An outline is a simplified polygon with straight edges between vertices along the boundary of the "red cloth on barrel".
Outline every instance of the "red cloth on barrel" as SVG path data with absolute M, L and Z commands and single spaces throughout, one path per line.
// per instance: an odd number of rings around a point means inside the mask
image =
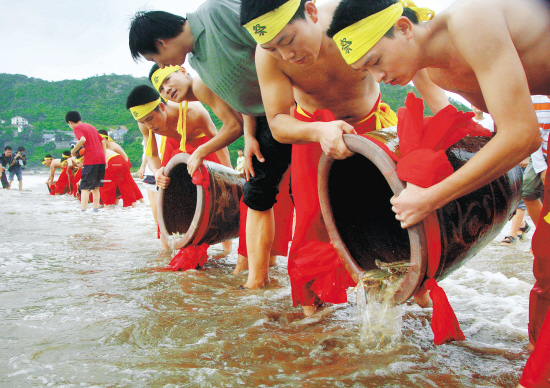
M 203 266 L 208 258 L 207 250 L 209 246 L 208 244 L 203 244 L 198 246 L 189 246 L 185 248 L 180 249 L 179 251 L 173 258 L 169 264 L 169 267 L 175 271 L 184 271 L 192 269 L 196 269 Z
M 416 97 L 413 93 L 409 93 L 406 98 L 405 107 L 398 110 L 398 120 L 397 131 L 399 139 L 399 149 L 401 156 L 397 166 L 397 175 L 402 180 L 426 188 L 438 183 L 453 173 L 453 169 L 445 153 L 446 149 L 468 134 L 472 136 L 491 136 L 491 132 L 472 120 L 473 112 L 460 112 L 454 106 L 449 105 L 432 117 L 423 118 L 424 104 L 422 99 Z
M 438 183 L 453 173 L 453 169 L 445 153 L 448 148 L 468 134 L 475 136 L 491 136 L 492 133 L 473 121 L 474 114 L 461 112 L 451 105 L 443 109 L 433 117 L 424 118 L 423 114 L 424 108 L 423 100 L 410 93 L 406 97 L 405 108 L 398 109 L 398 122 L 397 131 L 399 139 L 399 148 L 401 155 L 397 163 L 397 175 L 402 180 L 426 188 Z M 434 335 L 434 343 L 438 345 L 456 340 L 465 340 L 464 335 L 460 328 L 459 323 L 444 291 L 433 278 L 439 265 L 441 253 L 440 232 L 437 217 L 433 217 L 424 222 L 428 244 L 428 263 L 427 276 L 430 278 L 425 285 L 430 291 L 429 295 L 433 302 L 432 328 Z
M 446 149 L 467 135 L 478 136 L 491 136 L 492 133 L 472 120 L 473 112 L 460 112 L 454 107 L 450 105 L 440 111 L 433 117 L 423 118 L 424 106 L 422 99 L 415 97 L 413 93 L 409 93 L 406 98 L 405 107 L 398 110 L 398 120 L 397 131 L 399 139 L 399 146 L 400 158 L 392 152 L 384 144 L 374 139 L 370 139 L 384 150 L 397 164 L 396 173 L 401 180 L 423 187 L 429 187 L 443 180 L 454 172 L 445 153 Z M 464 340 L 464 335 L 460 329 L 458 321 L 443 290 L 433 278 L 439 266 L 441 251 L 440 231 L 437 217 L 434 213 L 424 221 L 424 225 L 428 242 L 428 267 L 426 272 L 428 279 L 421 287 L 417 294 L 423 294 L 428 287 L 433 303 L 432 328 L 434 334 L 434 341 L 436 345 L 454 340 Z
M 437 284 L 436 280 L 432 278 L 427 281 L 427 287 L 429 291 L 429 295 L 433 302 L 433 310 L 431 326 L 434 336 L 434 341 L 435 345 L 439 345 L 457 340 L 461 341 L 466 338 L 460 328 L 458 321 L 454 312 L 443 289 Z

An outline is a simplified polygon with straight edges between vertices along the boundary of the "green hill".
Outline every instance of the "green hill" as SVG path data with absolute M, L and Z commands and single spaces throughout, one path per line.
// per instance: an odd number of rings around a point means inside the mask
M 0 146 L 10 145 L 15 148 L 22 145 L 26 147 L 30 165 L 36 166 L 45 153 L 53 152 L 60 155 L 61 150 L 55 150 L 50 142 L 44 146 L 38 146 L 44 131 L 69 130 L 64 120 L 67 111 L 76 110 L 80 112 L 84 121 L 93 125 L 99 129 L 115 129 L 119 126 L 124 126 L 130 130 L 121 144 L 128 154 L 134 167 L 140 164 L 142 151 L 141 141 L 135 139 L 140 136 L 137 125 L 125 105 L 126 97 L 135 86 L 149 82 L 146 78 L 137 78 L 127 75 L 104 75 L 81 80 L 68 80 L 53 82 L 11 74 L 0 74 L 0 119 L 6 120 L 6 124 L 0 124 Z M 381 85 L 382 97 L 395 111 L 404 104 L 406 92 L 416 90 L 411 86 L 395 86 Z M 35 129 L 25 131 L 14 138 L 14 128 L 9 126 L 11 117 L 23 116 Z M 242 137 L 229 147 L 232 162 L 235 163 L 238 149 L 244 149 L 244 141 Z M 216 125 L 220 128 L 221 122 L 209 110 Z M 461 110 L 468 109 L 460 104 L 454 104 Z M 432 113 L 427 109 L 426 114 Z

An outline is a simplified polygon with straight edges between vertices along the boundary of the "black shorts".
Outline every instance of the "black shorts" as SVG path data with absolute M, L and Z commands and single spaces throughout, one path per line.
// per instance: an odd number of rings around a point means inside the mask
M 145 175 L 143 180 L 141 181 L 144 183 L 152 185 L 156 185 L 156 181 L 154 176 L 150 175 Z
M 259 143 L 261 152 L 265 160 L 263 163 L 259 162 L 256 157 L 253 157 L 252 163 L 255 174 L 255 177 L 250 177 L 249 181 L 245 183 L 243 201 L 249 208 L 259 211 L 264 211 L 272 208 L 276 201 L 276 197 L 279 191 L 278 187 L 283 175 L 291 164 L 292 145 L 279 143 L 273 137 L 265 116 L 256 118 L 256 138 Z
M 105 164 L 97 164 L 95 165 L 84 165 L 82 168 L 82 173 L 80 187 L 81 190 L 92 190 L 98 187 L 102 187 L 105 174 Z

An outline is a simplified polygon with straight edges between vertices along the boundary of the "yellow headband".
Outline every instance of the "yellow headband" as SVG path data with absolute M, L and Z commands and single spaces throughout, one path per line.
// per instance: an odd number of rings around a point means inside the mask
M 110 136 L 102 134 L 100 134 L 103 138 L 109 141 L 114 142 L 112 138 Z
M 425 8 L 419 8 L 411 1 L 399 0 L 401 1 L 379 12 L 357 22 L 347 27 L 336 34 L 333 38 L 339 49 L 347 64 L 352 64 L 356 62 L 368 52 L 390 29 L 402 15 L 404 8 L 409 8 L 416 12 L 420 22 L 431 20 L 435 14 L 432 10 Z
M 130 108 L 130 110 L 135 120 L 138 120 L 149 114 L 151 112 L 160 104 L 161 100 L 159 97 L 157 100 L 149 102 L 149 103 L 142 105 L 137 106 Z
M 160 88 L 167 76 L 175 72 L 180 70 L 182 68 L 179 66 L 168 66 L 166 67 L 157 69 L 153 74 L 151 78 L 151 81 L 156 90 L 159 91 Z
M 270 41 L 285 27 L 295 14 L 300 4 L 300 0 L 289 0 L 284 4 L 277 8 L 255 19 L 244 25 L 244 26 L 249 32 L 258 44 L 264 44 Z
M 47 161 L 51 160 L 54 158 L 46 157 L 45 157 L 41 163 L 45 166 Z

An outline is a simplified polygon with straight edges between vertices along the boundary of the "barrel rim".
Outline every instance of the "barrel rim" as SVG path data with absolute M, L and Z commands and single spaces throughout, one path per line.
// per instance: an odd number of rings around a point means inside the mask
M 197 198 L 195 212 L 190 226 L 188 230 L 182 238 L 176 240 L 172 240 L 172 249 L 181 249 L 191 245 L 199 233 L 198 226 L 202 224 L 202 221 L 205 215 L 204 209 L 206 205 L 205 202 L 205 191 L 204 187 L 200 185 L 196 185 L 197 193 Z M 169 242 L 170 238 L 164 222 L 164 193 L 165 189 L 159 188 L 159 193 L 157 201 L 157 216 L 161 235 Z M 165 168 L 164 175 L 169 176 L 172 169 L 181 164 L 187 164 L 190 157 L 190 155 L 186 153 L 180 153 L 173 156 Z M 204 163 L 200 166 L 203 167 Z
M 318 188 L 321 210 L 330 239 L 341 260 L 353 279 L 357 282 L 363 270 L 355 261 L 344 243 L 337 229 L 328 194 L 328 178 L 334 159 L 323 154 L 320 159 L 318 173 Z M 428 261 L 426 236 L 423 222 L 407 228 L 411 250 L 411 265 L 399 289 L 394 296 L 394 303 L 399 304 L 403 303 L 413 296 L 420 286 L 425 276 Z M 394 194 L 399 195 L 406 185 L 396 176 L 396 164 L 385 151 L 365 136 L 347 134 L 342 137 L 349 150 L 363 156 L 371 161 L 380 171 Z

